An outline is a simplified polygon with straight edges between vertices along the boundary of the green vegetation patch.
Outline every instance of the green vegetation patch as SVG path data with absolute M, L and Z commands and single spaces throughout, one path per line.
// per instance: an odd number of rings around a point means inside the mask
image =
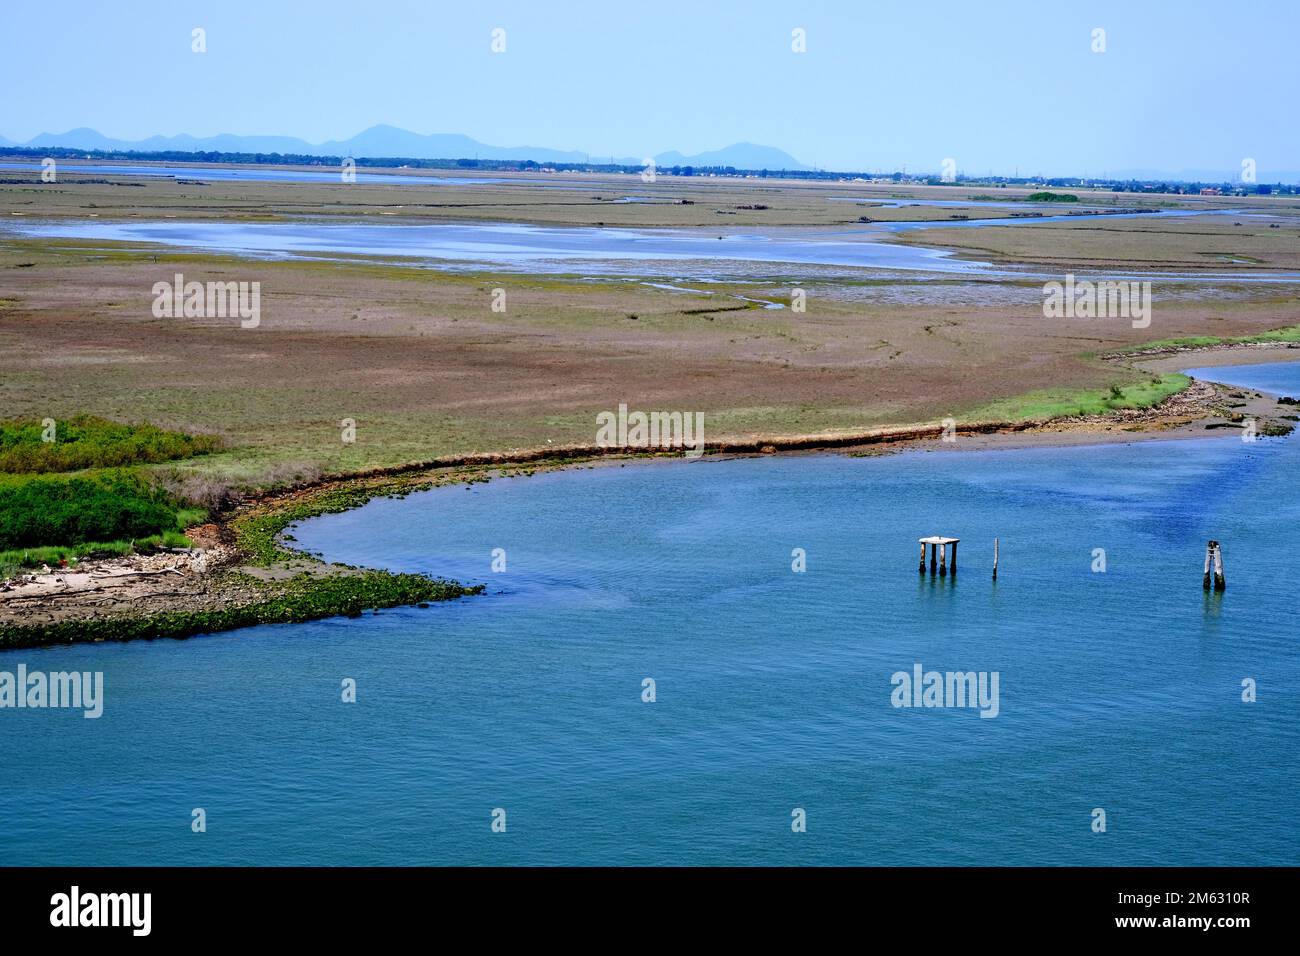
M 211 453 L 221 448 L 220 438 L 210 435 L 192 435 L 162 429 L 150 424 L 124 424 L 92 416 L 78 416 L 68 420 L 43 422 L 34 420 L 0 421 L 0 472 L 15 473 L 63 472 L 94 468 L 111 468 L 184 459 Z
M 147 424 L 126 424 L 86 415 L 63 420 L 0 420 L 0 577 L 10 575 L 17 567 L 69 563 L 88 556 L 118 556 L 161 547 L 189 547 L 180 531 L 206 518 L 206 510 L 185 507 L 179 498 L 158 485 L 141 466 L 209 454 L 222 447 L 217 436 L 187 434 Z
M 1124 387 L 1112 386 L 1109 390 L 1093 389 L 1052 389 L 1036 391 L 981 407 L 969 416 L 979 420 L 1008 421 L 1042 420 L 1083 415 L 1101 415 L 1124 409 L 1139 409 L 1153 406 L 1188 387 L 1191 381 L 1190 377 L 1177 373 L 1170 373 L 1157 378 Z
M 143 477 L 128 470 L 109 470 L 97 473 L 77 476 L 0 476 L 0 551 L 45 546 L 74 546 L 92 542 L 108 542 L 144 538 L 181 530 L 181 519 L 188 516 L 165 493 Z
M 1079 197 L 1073 194 L 1056 193 L 1048 191 L 1041 191 L 1032 193 L 1026 197 L 1026 201 L 1031 202 L 1058 203 L 1078 203 Z
M 102 542 L 88 542 L 73 546 L 44 546 L 0 551 L 0 581 L 10 578 L 23 568 L 38 568 L 44 565 L 52 566 L 74 565 L 81 559 L 121 557 L 136 553 L 165 548 L 175 549 L 192 547 L 192 542 L 178 531 L 166 531 L 159 534 L 140 538 Z M 182 519 L 181 524 L 187 523 Z
M 1116 350 L 1115 354 L 1130 354 L 1181 348 L 1196 348 L 1251 344 L 1276 343 L 1300 343 L 1300 324 L 1252 335 L 1232 337 L 1202 336 L 1192 336 L 1159 340 Z
M 424 603 L 482 593 L 483 585 L 468 587 L 415 574 L 391 574 L 380 570 L 319 578 L 302 573 L 271 592 L 265 600 L 239 606 L 200 611 L 171 611 L 138 617 L 100 619 L 93 622 L 93 639 L 122 641 L 134 639 L 177 638 L 262 624 L 295 623 L 342 615 L 357 617 L 366 610 Z M 85 621 L 67 620 L 54 623 L 11 626 L 0 629 L 0 650 L 86 641 L 89 627 Z

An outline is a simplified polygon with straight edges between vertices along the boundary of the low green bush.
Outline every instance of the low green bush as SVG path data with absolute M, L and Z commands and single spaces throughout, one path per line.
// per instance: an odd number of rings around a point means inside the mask
M 179 530 L 179 512 L 164 493 L 142 476 L 123 470 L 107 470 L 96 474 L 80 476 L 8 476 L 0 479 L 0 551 L 42 546 L 74 546 L 89 542 L 109 542 L 142 538 Z
M 220 448 L 220 441 L 216 436 L 187 434 L 163 429 L 151 424 L 128 425 L 91 416 L 79 416 L 55 422 L 51 425 L 37 420 L 0 421 L 0 472 L 13 473 L 64 472 L 96 468 L 110 468 L 183 459 L 208 454 Z

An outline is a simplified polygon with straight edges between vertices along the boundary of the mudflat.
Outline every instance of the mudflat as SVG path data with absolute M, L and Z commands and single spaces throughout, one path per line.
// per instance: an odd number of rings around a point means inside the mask
M 1084 194 L 1088 210 L 1266 208 L 1271 217 L 1175 216 L 1116 218 L 1085 214 L 1063 222 L 909 231 L 877 239 L 959 249 L 959 254 L 1056 270 L 1092 267 L 1179 270 L 1154 282 L 1151 327 L 1139 330 L 1123 319 L 1045 319 L 1041 275 L 917 275 L 775 263 L 701 284 L 650 275 L 635 278 L 559 272 L 543 276 L 469 268 L 454 272 L 365 256 L 273 260 L 126 243 L 26 237 L 0 230 L 0 397 L 12 416 L 56 418 L 85 413 L 223 434 L 229 450 L 192 466 L 254 482 L 288 465 L 342 473 L 459 455 L 591 442 L 598 413 L 619 407 L 703 411 L 710 441 L 998 417 L 1017 396 L 1069 404 L 1075 392 L 1141 383 L 1151 372 L 1101 356 L 1157 339 L 1246 337 L 1295 324 L 1298 283 L 1197 282 L 1196 271 L 1249 278 L 1295 265 L 1298 204 L 1278 196 L 1253 199 Z M 674 178 L 596 177 L 580 187 L 520 185 L 394 185 L 243 182 L 80 176 L 70 167 L 55 185 L 13 172 L 0 187 L 0 213 L 8 222 L 75 218 L 142 222 L 202 219 L 401 222 L 490 219 L 553 224 L 691 228 L 874 229 L 855 221 L 1008 215 L 1006 207 L 906 205 L 907 200 L 967 199 L 968 189 Z M 263 316 L 255 330 L 225 318 L 155 318 L 151 288 L 178 273 L 197 281 L 259 281 Z M 355 422 L 355 442 L 341 441 L 344 420 Z M 614 202 L 631 195 L 654 202 Z

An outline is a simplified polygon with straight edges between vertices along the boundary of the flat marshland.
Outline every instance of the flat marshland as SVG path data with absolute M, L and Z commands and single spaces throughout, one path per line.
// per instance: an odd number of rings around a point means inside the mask
M 1134 330 L 1126 320 L 1044 320 L 1040 277 L 888 273 L 771 262 L 739 282 L 724 274 L 705 284 L 650 274 L 634 278 L 573 272 L 541 275 L 469 265 L 456 272 L 371 256 L 269 259 L 124 243 L 34 237 L 0 231 L 0 397 L 10 417 L 61 418 L 85 413 L 223 436 L 226 449 L 194 466 L 254 481 L 288 462 L 338 472 L 423 461 L 442 456 L 591 442 L 596 413 L 619 406 L 704 411 L 711 438 L 821 432 L 969 417 L 991 403 L 1042 390 L 1104 390 L 1141 382 L 1141 372 L 1097 359 L 1098 354 L 1160 338 L 1247 336 L 1296 323 L 1295 285 L 1156 280 L 1151 328 Z M 88 175 L 65 165 L 52 185 L 14 172 L 0 188 L 0 223 L 34 220 L 195 221 L 521 222 L 570 226 L 773 229 L 798 236 L 801 227 L 864 231 L 859 214 L 881 221 L 1007 215 L 1005 206 L 867 206 L 861 202 L 951 201 L 989 195 L 983 189 L 689 178 L 592 177 L 578 185 L 496 185 L 400 185 L 243 182 L 168 179 Z M 1278 218 L 1138 217 L 911 231 L 885 240 L 961 249 L 975 258 L 1050 263 L 1050 268 L 1199 269 L 1242 274 L 1296 265 L 1300 220 L 1290 200 L 1079 194 L 1090 209 L 1268 207 Z M 223 318 L 157 319 L 151 311 L 153 285 L 179 274 L 202 281 L 260 281 L 263 319 L 255 330 Z M 356 421 L 355 443 L 340 441 L 343 419 Z M 795 288 L 806 291 L 806 312 L 790 309 Z M 1023 200 L 1027 190 L 997 190 L 999 201 Z M 504 291 L 504 312 L 492 309 L 497 289 Z
M 791 180 L 656 176 L 650 183 L 635 175 L 555 174 L 487 174 L 515 182 L 470 184 L 451 182 L 434 185 L 203 179 L 203 166 L 192 167 L 192 179 L 79 172 L 76 163 L 63 163 L 55 183 L 40 183 L 38 172 L 0 169 L 0 211 L 7 216 L 256 220 L 297 216 L 380 217 L 403 220 L 430 219 L 635 227 L 825 226 L 857 223 L 861 216 L 880 222 L 1002 217 L 1013 211 L 1045 215 L 1081 211 L 1070 206 L 1026 202 L 1034 190 L 969 188 L 889 185 L 854 182 L 807 182 Z M 1194 197 L 1077 192 L 1084 209 L 1252 208 L 1290 202 L 1284 198 Z M 1016 210 L 999 204 L 1023 202 Z M 397 180 L 403 170 L 386 170 Z M 1000 205 L 984 204 L 990 196 Z M 958 205 L 930 206 L 936 201 Z M 321 167 L 306 171 L 318 176 Z
M 1300 363 L 1182 375 L 1215 362 L 1300 356 L 1295 204 L 1265 197 L 1245 205 L 1173 197 L 1089 196 L 1067 220 L 1060 205 L 998 225 L 958 225 L 1019 208 L 934 205 L 961 190 L 908 190 L 847 184 L 594 180 L 579 190 L 560 186 L 187 183 L 67 174 L 56 184 L 0 184 L 0 602 L 0 651 L 41 647 L 53 670 L 109 672 L 114 715 L 79 741 L 60 733 L 14 735 L 7 762 L 51 769 L 0 793 L 8 845 L 23 858 L 161 863 L 631 863 L 648 832 L 663 860 L 768 864 L 973 862 L 1131 864 L 1277 862 L 1295 792 L 1267 770 L 1294 754 L 1284 712 L 1240 703 L 1241 674 L 1281 687 L 1300 677 L 1285 628 L 1295 577 L 1276 556 L 1297 528 L 1296 439 L 1242 443 L 1249 422 L 1265 437 L 1291 428 Z M 889 674 L 919 662 L 1005 675 L 1001 716 L 889 716 Z M 620 407 L 701 414 L 713 454 L 692 465 L 595 454 L 597 416 Z M 1150 280 L 1150 318 L 1045 318 L 1044 284 L 1070 275 Z M 184 282 L 260 284 L 256 327 L 231 314 L 155 315 L 155 287 Z M 916 575 L 916 536 L 937 532 L 962 538 L 961 578 Z M 222 816 L 210 839 L 156 834 L 198 791 Z M 777 841 L 796 805 L 847 823 L 842 834 Z M 1200 562 L 1207 538 L 1226 542 L 1230 591 L 1202 592 Z M 507 793 L 513 839 L 488 839 L 485 811 Z M 108 648 L 95 643 L 237 630 L 217 639 Z M 1116 839 L 1091 839 L 1087 815 L 1104 793 Z M 607 808 L 596 828 L 572 796 L 597 787 Z M 339 709 L 339 678 L 356 674 L 363 704 Z M 113 819 L 47 795 L 88 791 Z M 863 773 L 892 775 L 881 799 L 864 802 Z M 643 674 L 661 679 L 663 705 L 642 704 Z M 284 802 L 283 774 L 315 805 Z M 846 454 L 762 455 L 835 446 Z M 951 417 L 959 440 L 936 440 Z M 1010 813 L 986 813 L 1014 791 Z M 339 766 L 368 768 L 340 784 Z M 997 540 L 1003 573 L 989 580 Z
M 633 176 L 499 176 L 508 182 L 392 185 L 209 179 L 195 166 L 181 179 L 84 171 L 64 163 L 55 184 L 12 169 L 0 174 L 0 399 L 14 434 L 78 420 L 153 425 L 203 453 L 97 461 L 60 446 L 69 466 L 36 490 L 66 499 L 69 482 L 154 509 L 144 524 L 57 530 L 40 542 L 26 525 L 2 560 L 23 566 L 197 543 L 242 564 L 234 577 L 209 582 L 181 603 L 194 616 L 131 635 L 309 617 L 464 592 L 399 576 L 334 580 L 268 543 L 303 509 L 291 501 L 225 524 L 181 531 L 249 493 L 468 456 L 520 457 L 593 445 L 598 414 L 619 408 L 703 413 L 708 443 L 835 442 L 876 429 L 1074 418 L 1074 431 L 1151 429 L 1204 416 L 1216 395 L 1197 391 L 1162 417 L 1142 413 L 1188 385 L 1175 368 L 1143 368 L 1132 350 L 1272 338 L 1282 346 L 1297 340 L 1300 203 L 1278 197 L 1226 198 L 1079 193 L 1079 203 L 1030 203 L 1027 190 L 977 188 Z M 1154 284 L 1149 328 L 1121 319 L 1044 319 L 1043 282 L 1073 271 L 1147 277 Z M 154 288 L 180 274 L 186 281 L 260 284 L 260 317 L 254 328 L 228 316 L 157 317 Z M 236 227 L 273 244 L 253 249 L 197 242 Z M 368 252 L 324 242 L 345 227 L 364 244 L 383 230 L 383 252 Z M 41 610 L 50 635 L 65 635 L 72 601 Z M 2 476 L 13 500 L 32 493 L 35 477 Z M 884 254 L 879 268 L 856 264 L 862 251 Z M 383 489 L 339 491 L 346 505 Z M 277 247 L 287 228 L 298 245 Z M 1013 217 L 1010 224 L 960 225 Z

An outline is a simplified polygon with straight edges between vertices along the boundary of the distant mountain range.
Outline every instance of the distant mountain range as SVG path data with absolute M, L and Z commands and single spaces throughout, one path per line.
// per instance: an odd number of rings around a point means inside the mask
M 21 144 L 0 137 L 0 145 L 38 148 L 55 147 L 91 150 L 155 152 L 160 151 L 270 153 L 373 158 L 531 160 L 540 163 L 603 163 L 609 161 L 619 165 L 642 165 L 647 157 L 615 157 L 538 147 L 502 147 L 485 144 L 460 134 L 419 134 L 388 125 L 376 125 L 349 139 L 312 144 L 295 137 L 222 135 L 200 138 L 187 135 L 151 137 L 143 140 L 129 141 L 107 137 L 92 129 L 81 128 L 58 134 L 43 133 Z M 809 168 L 780 149 L 748 143 L 740 143 L 689 157 L 673 150 L 653 156 L 657 165 L 729 166 L 744 169 L 803 170 Z
M 299 138 L 283 136 L 247 136 L 224 134 L 208 137 L 158 136 L 132 141 L 108 137 L 90 128 L 80 128 L 57 134 L 43 133 L 23 143 L 0 136 L 0 147 L 47 148 L 57 147 L 115 152 L 181 152 L 270 153 L 363 158 L 405 158 L 427 160 L 479 159 L 522 162 L 642 166 L 647 156 L 620 157 L 532 146 L 504 147 L 485 144 L 461 134 L 419 134 L 393 126 L 376 125 L 348 139 L 313 144 Z M 689 156 L 673 150 L 652 156 L 657 166 L 732 167 L 745 170 L 806 171 L 811 168 L 779 148 L 744 142 Z M 1123 180 L 1214 183 L 1239 181 L 1240 169 L 1188 169 L 1175 173 L 1150 169 L 1111 170 L 1104 178 L 1117 181 Z M 1260 183 L 1300 183 L 1300 171 L 1259 168 L 1257 178 Z

